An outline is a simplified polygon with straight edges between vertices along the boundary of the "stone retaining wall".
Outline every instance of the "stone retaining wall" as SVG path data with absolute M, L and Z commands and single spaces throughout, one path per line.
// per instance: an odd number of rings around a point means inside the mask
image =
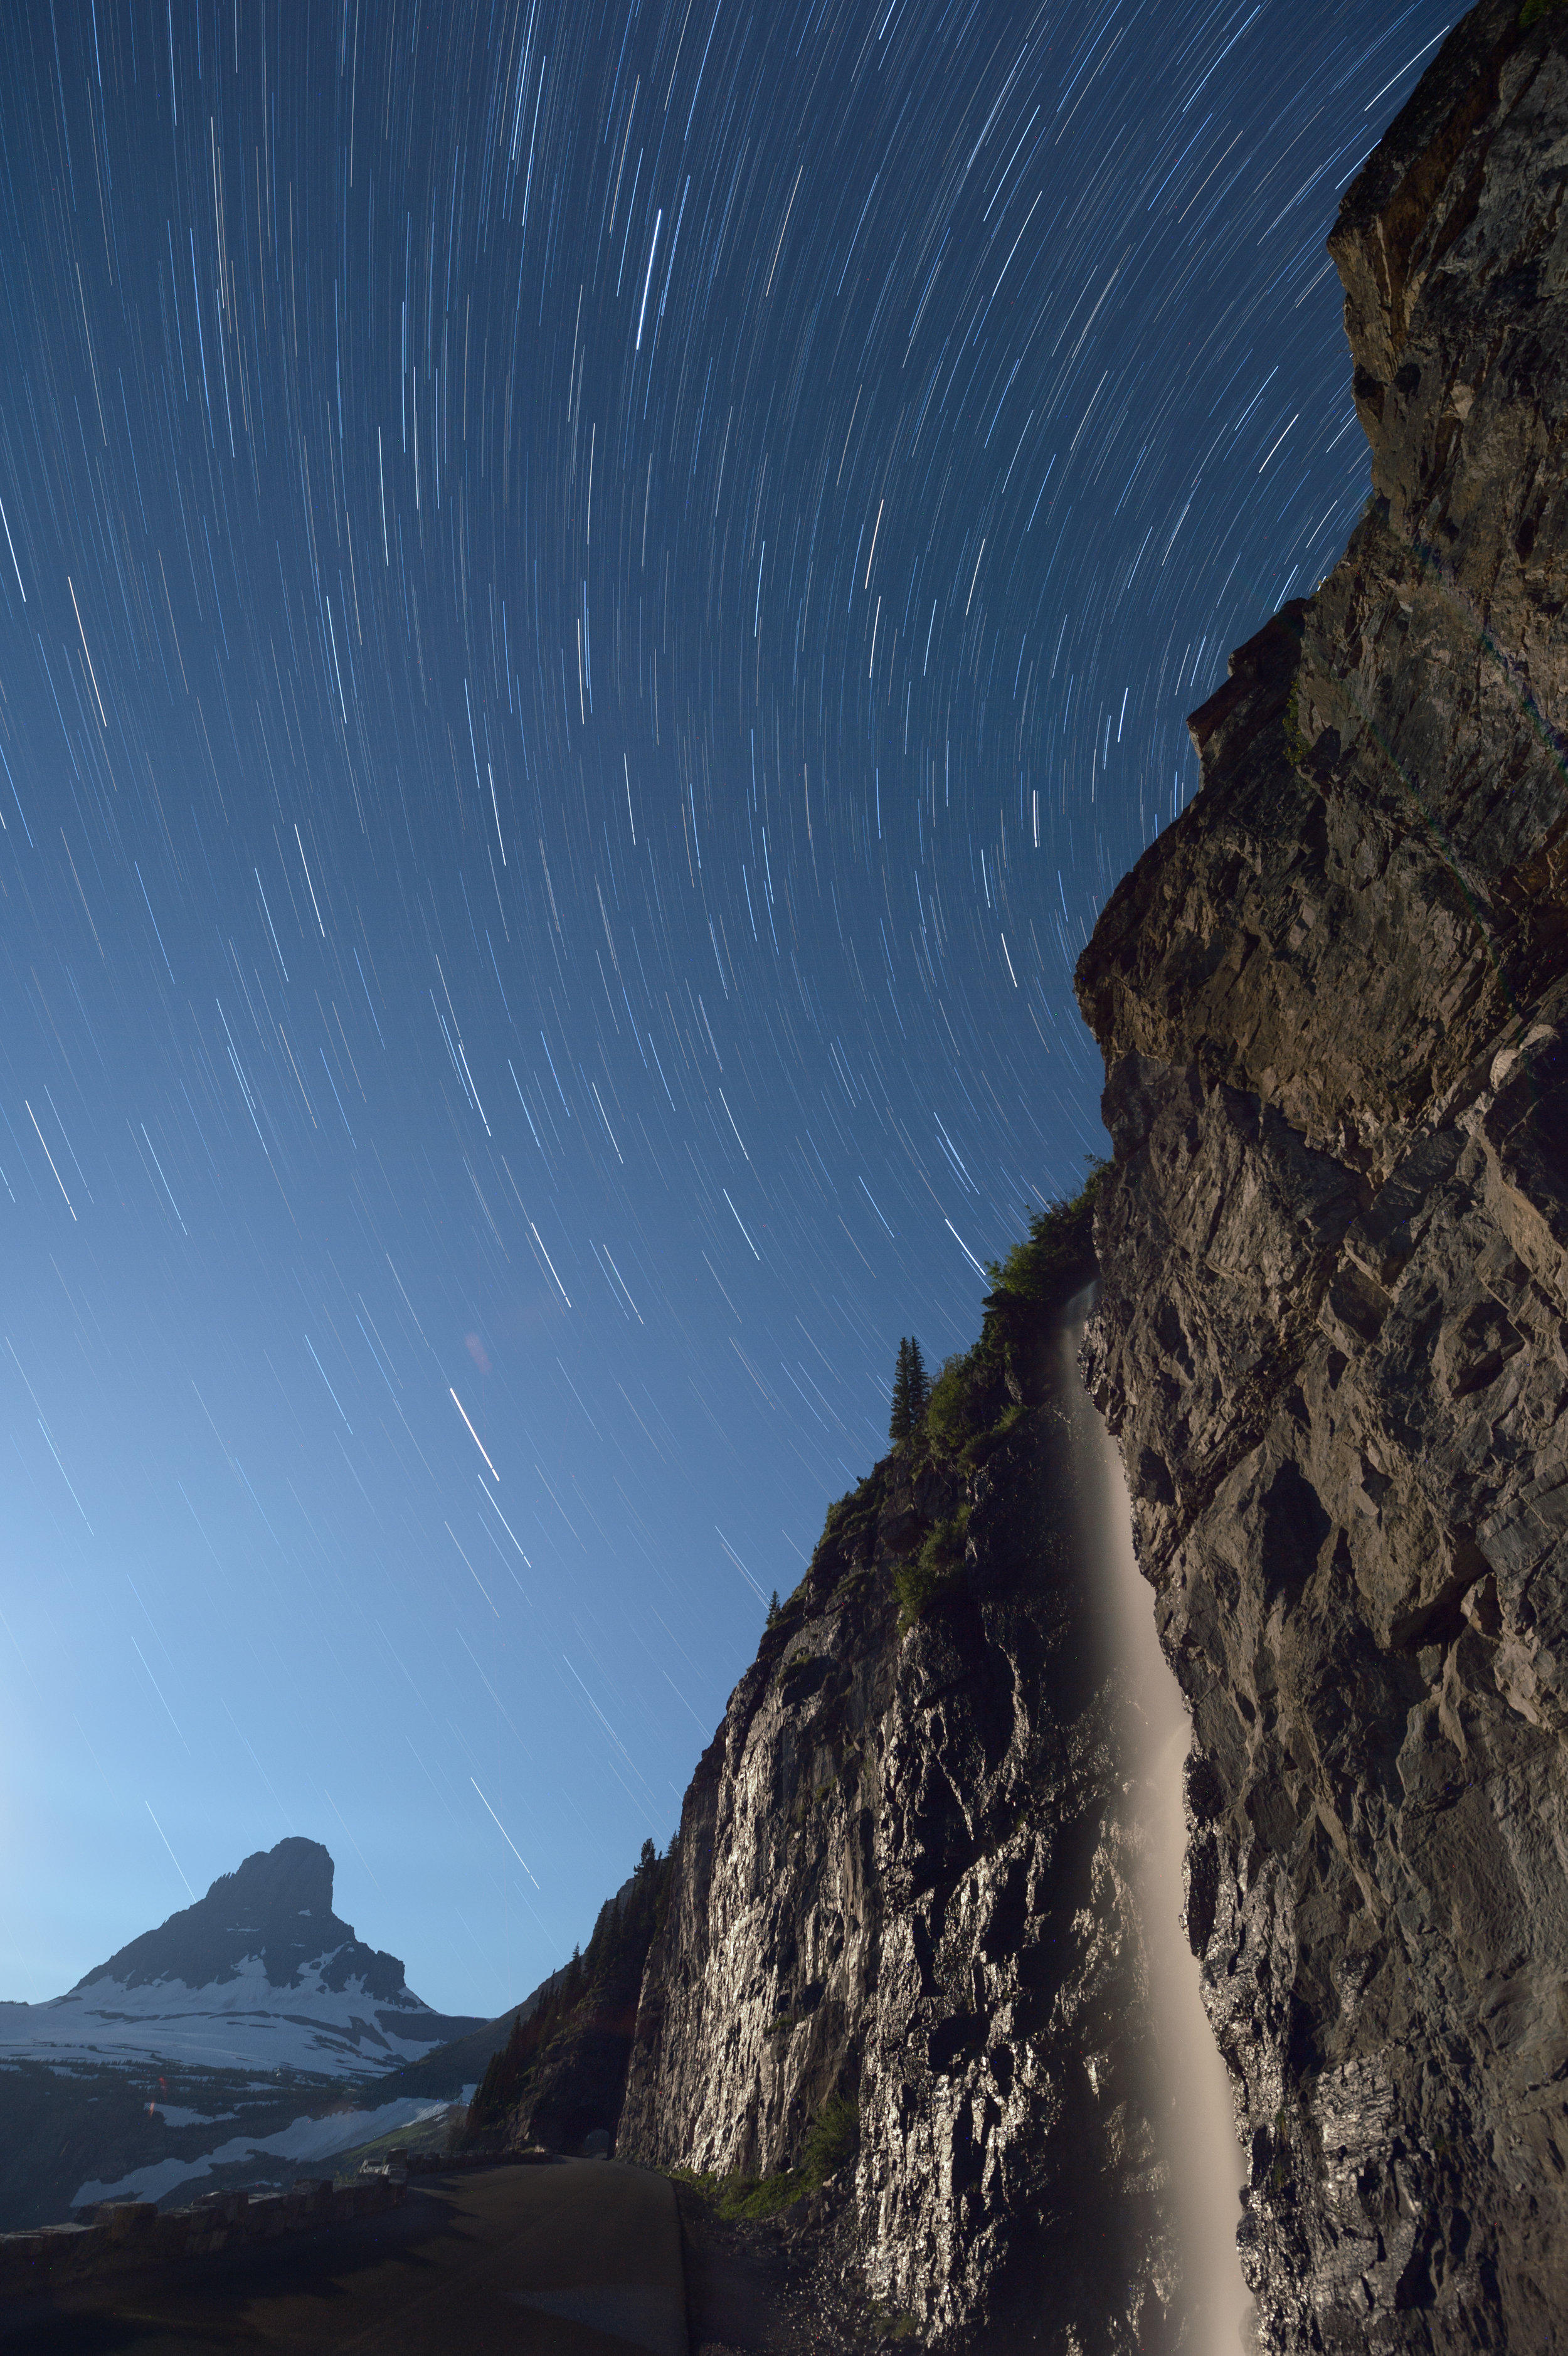
M 152 2202 L 101 2203 L 90 2220 L 0 2235 L 0 2298 L 15 2298 L 96 2274 L 165 2265 L 181 2259 L 259 2244 L 298 2230 L 335 2225 L 392 2209 L 405 2198 L 405 2179 L 396 2172 L 337 2186 L 330 2179 L 299 2179 L 288 2192 L 252 2194 L 244 2190 L 210 2192 L 185 2207 L 161 2212 Z

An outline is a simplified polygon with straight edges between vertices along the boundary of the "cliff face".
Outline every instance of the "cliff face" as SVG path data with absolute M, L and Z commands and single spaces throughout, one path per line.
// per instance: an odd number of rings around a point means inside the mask
M 1334 574 L 1232 657 L 1230 681 L 1192 718 L 1204 788 L 1113 896 L 1079 969 L 1080 1002 L 1104 1051 L 1115 1160 L 1095 1227 L 1105 1293 L 1088 1357 L 1092 1388 L 1120 1441 L 1162 1640 L 1192 1705 L 1200 1755 L 1189 1771 L 1189 1929 L 1252 2141 L 1242 2252 L 1273 2349 L 1546 2350 L 1568 2340 L 1568 8 L 1520 31 L 1516 0 L 1488 0 L 1463 21 L 1347 196 L 1333 237 L 1376 496 Z
M 808 2127 L 836 2103 L 858 2102 L 859 2147 L 812 2209 L 828 2208 L 874 2298 L 938 2336 L 989 2326 L 1001 2344 L 1160 2349 L 1173 2277 L 1157 2165 L 1140 2091 L 1142 1963 L 1127 1890 L 1128 1840 L 1115 1757 L 1117 1704 L 1075 1565 L 1072 1476 L 1061 1412 L 1061 1301 L 1089 1273 L 1083 1217 L 1075 1247 L 1032 1299 L 999 1290 L 981 1345 L 938 1383 L 929 1423 L 834 1509 L 805 1579 L 768 1633 L 698 1770 L 682 1813 L 667 1918 L 649 1956 L 618 2145 L 624 2154 L 730 2178 L 773 2179 L 808 2155 Z

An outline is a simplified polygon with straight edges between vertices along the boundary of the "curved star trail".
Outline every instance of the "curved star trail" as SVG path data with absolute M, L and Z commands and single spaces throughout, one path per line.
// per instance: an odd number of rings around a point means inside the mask
M 1195 786 L 1182 717 L 1221 677 L 1226 650 L 1333 562 L 1367 485 L 1325 235 L 1340 191 L 1449 21 L 1428 1 L 999 6 L 971 0 L 620 0 L 298 5 L 58 0 L 0 22 L 0 1325 L 6 1778 L 5 1995 L 48 1996 L 248 1850 L 300 1829 L 340 1851 L 340 1901 L 439 2003 L 490 2012 L 559 1960 L 651 1831 L 661 1842 L 773 1590 L 792 1587 L 831 1499 L 879 1453 L 896 1340 L 913 1327 L 933 1359 L 973 1337 L 985 1264 L 1100 1146 L 1097 1063 L 1071 1004 L 1070 969 L 1109 890 Z

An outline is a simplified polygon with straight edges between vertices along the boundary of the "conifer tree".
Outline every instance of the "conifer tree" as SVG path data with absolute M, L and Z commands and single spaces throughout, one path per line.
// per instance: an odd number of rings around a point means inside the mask
M 892 1388 L 890 1424 L 890 1439 L 895 1446 L 907 1438 L 910 1427 L 908 1410 L 908 1337 L 901 1337 L 898 1348 Z
M 918 1340 L 912 1335 L 910 1340 L 910 1357 L 909 1362 L 912 1420 L 912 1429 L 923 1422 L 931 1394 L 932 1386 Z
M 890 1437 L 895 1447 L 907 1440 L 913 1427 L 911 1395 L 910 1343 L 908 1337 L 901 1337 L 898 1348 L 892 1393 L 890 1424 Z
M 889 1436 L 896 1446 L 908 1439 L 923 1421 L 929 1400 L 931 1385 L 918 1341 L 912 1337 L 901 1337 L 899 1344 L 892 1393 Z

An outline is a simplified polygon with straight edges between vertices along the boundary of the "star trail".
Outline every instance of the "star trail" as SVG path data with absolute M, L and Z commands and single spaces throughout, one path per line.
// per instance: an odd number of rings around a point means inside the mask
M 492 2013 L 561 1959 L 650 1833 L 662 1844 L 774 1590 L 795 1585 L 829 1502 L 881 1453 L 897 1338 L 915 1329 L 932 1362 L 974 1337 L 987 1261 L 1101 1149 L 1098 1060 L 1072 1005 L 1071 969 L 1111 887 L 1196 787 L 1183 717 L 1221 678 L 1226 651 L 1334 562 L 1368 486 L 1325 236 L 1339 196 L 1451 20 L 1427 0 L 1114 0 L 1110 6 L 858 0 L 52 0 L 0 16 L 0 1360 L 5 1997 L 48 1997 L 248 1852 L 297 1830 L 333 1846 L 343 1912 L 438 2006 Z

